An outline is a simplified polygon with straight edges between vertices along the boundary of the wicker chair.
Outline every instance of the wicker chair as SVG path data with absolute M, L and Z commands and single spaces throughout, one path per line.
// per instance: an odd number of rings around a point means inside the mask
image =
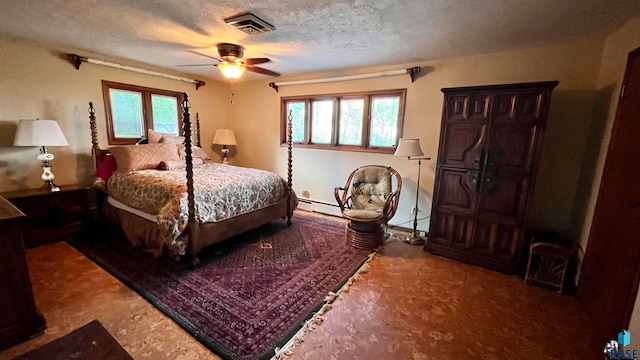
M 393 168 L 379 165 L 366 165 L 358 168 L 351 173 L 344 187 L 335 187 L 334 195 L 339 205 L 343 217 L 349 220 L 346 229 L 346 240 L 348 244 L 357 248 L 368 249 L 374 249 L 381 245 L 384 237 L 384 226 L 396 214 L 402 183 L 402 179 L 399 173 Z M 396 178 L 396 187 L 394 190 L 392 177 Z

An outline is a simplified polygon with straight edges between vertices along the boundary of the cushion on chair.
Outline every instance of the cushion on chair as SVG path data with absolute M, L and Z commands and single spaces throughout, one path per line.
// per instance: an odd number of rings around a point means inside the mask
M 354 209 L 345 209 L 344 211 L 344 215 L 355 218 L 364 219 L 374 219 L 381 216 L 382 214 L 382 208 L 380 208 L 376 210 Z
M 381 213 L 387 198 L 391 192 L 391 174 L 387 169 L 383 168 L 366 167 L 358 170 L 354 175 L 352 181 L 351 197 L 353 210 L 365 210 L 378 212 L 378 215 L 374 216 L 368 215 L 363 217 L 369 218 L 376 217 Z M 359 217 L 358 215 L 352 215 Z

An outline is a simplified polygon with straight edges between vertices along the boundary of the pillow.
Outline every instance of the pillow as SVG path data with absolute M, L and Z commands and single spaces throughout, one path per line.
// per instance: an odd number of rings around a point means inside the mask
M 148 132 L 147 137 L 150 143 L 159 143 L 163 135 L 167 135 L 162 133 L 157 132 L 152 129 L 148 129 Z
M 96 189 L 106 193 L 107 191 L 107 182 L 101 178 L 97 177 L 95 177 L 92 185 L 94 189 Z
M 172 134 L 156 132 L 156 131 L 152 129 L 148 129 L 148 136 L 147 136 L 149 143 L 164 143 L 162 142 L 171 143 L 183 143 L 185 137 Z
M 176 161 L 161 161 L 158 167 L 159 170 L 173 170 L 182 169 L 186 168 L 186 162 L 183 160 L 178 160 Z M 194 167 L 197 166 L 203 165 L 204 163 L 203 159 L 197 158 L 193 158 L 192 162 Z
M 165 135 L 160 138 L 159 143 L 182 144 L 184 143 L 184 136 Z
M 196 146 L 192 146 L 192 158 L 194 159 L 198 158 L 203 160 L 204 161 L 210 161 L 211 159 L 207 154 L 202 148 Z M 180 159 L 185 159 L 186 155 L 185 151 L 184 146 L 180 146 L 179 149 L 179 153 Z M 195 160 L 194 163 L 195 165 Z
M 94 177 L 100 178 L 106 182 L 112 174 L 117 170 L 117 163 L 115 157 L 112 155 L 107 155 L 104 159 L 98 166 L 94 173 Z
M 178 149 L 178 145 L 174 144 L 158 143 L 159 144 L 137 145 L 132 145 L 120 146 L 109 148 L 109 150 L 114 156 L 119 170 L 128 171 L 146 169 L 156 169 L 161 161 L 171 161 L 180 160 Z

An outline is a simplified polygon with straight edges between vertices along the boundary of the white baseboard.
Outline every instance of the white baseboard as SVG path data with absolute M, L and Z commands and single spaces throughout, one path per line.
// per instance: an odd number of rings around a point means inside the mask
M 314 212 L 320 213 L 333 216 L 342 217 L 340 210 L 340 208 L 336 205 L 331 204 L 323 202 L 317 200 L 313 200 L 304 198 L 299 199 L 298 209 Z

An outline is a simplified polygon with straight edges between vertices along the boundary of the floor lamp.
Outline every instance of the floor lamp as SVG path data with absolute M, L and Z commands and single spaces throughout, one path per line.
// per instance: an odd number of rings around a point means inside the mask
M 416 197 L 413 228 L 413 234 L 405 237 L 403 241 L 409 244 L 416 245 L 421 245 L 425 243 L 425 239 L 419 236 L 417 231 L 418 211 L 418 205 L 420 185 L 421 160 L 430 160 L 430 157 L 423 157 L 424 153 L 421 149 L 419 139 L 405 139 L 401 138 L 399 141 L 398 146 L 394 154 L 396 156 L 405 156 L 410 160 L 418 160 L 418 173 L 416 185 Z

